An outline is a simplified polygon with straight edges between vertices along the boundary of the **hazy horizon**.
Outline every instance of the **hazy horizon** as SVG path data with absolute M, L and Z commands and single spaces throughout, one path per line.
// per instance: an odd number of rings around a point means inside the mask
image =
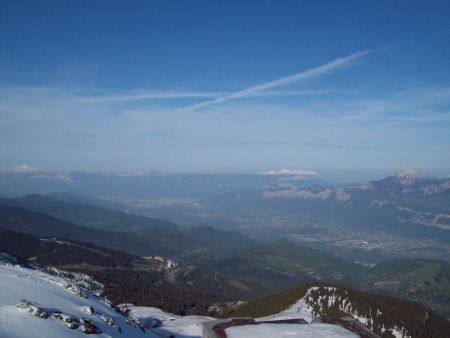
M 23 164 L 10 167 L 0 167 L 0 172 L 9 172 L 37 174 L 41 171 L 55 172 L 86 171 L 113 173 L 121 174 L 134 173 L 157 173 L 177 175 L 203 175 L 270 175 L 298 177 L 302 176 L 304 179 L 311 178 L 317 179 L 332 184 L 357 183 L 363 183 L 384 178 L 400 172 L 411 171 L 425 177 L 450 177 L 450 169 L 427 169 L 405 168 L 381 169 L 353 169 L 349 168 L 345 169 L 319 168 L 288 168 L 278 167 L 268 168 L 257 171 L 187 171 L 180 170 L 176 171 L 164 170 L 152 168 L 140 168 L 130 169 L 106 168 L 72 167 L 74 168 L 63 167 L 49 168 Z

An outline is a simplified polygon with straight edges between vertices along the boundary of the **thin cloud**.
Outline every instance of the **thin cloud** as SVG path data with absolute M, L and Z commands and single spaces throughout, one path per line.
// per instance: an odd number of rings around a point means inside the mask
M 269 176 L 306 176 L 313 177 L 318 175 L 318 173 L 317 172 L 312 170 L 292 169 L 282 168 L 284 169 L 266 171 L 262 173 L 262 175 Z
M 165 91 L 139 90 L 105 93 L 104 90 L 96 90 L 92 91 L 45 87 L 0 87 L 0 97 L 13 97 L 22 96 L 40 98 L 46 97 L 50 98 L 54 101 L 59 101 L 78 102 L 82 103 L 87 102 L 110 102 L 133 101 L 156 100 L 187 98 L 205 98 L 218 97 L 228 94 L 223 92 L 206 92 L 184 91 Z
M 133 101 L 144 100 L 170 99 L 187 98 L 217 97 L 224 94 L 223 93 L 207 92 L 145 92 L 141 93 L 136 93 L 113 95 L 99 96 L 85 97 L 81 97 L 73 100 L 80 102 L 92 102 L 90 101 L 98 102 L 102 101 L 103 102 Z
M 371 50 L 368 50 L 356 53 L 340 58 L 334 60 L 314 68 L 288 76 L 264 83 L 253 86 L 240 91 L 225 95 L 209 101 L 198 103 L 182 109 L 180 110 L 194 111 L 212 105 L 222 103 L 230 100 L 253 96 L 256 94 L 269 89 L 295 82 L 315 78 L 342 67 L 359 58 L 371 52 Z

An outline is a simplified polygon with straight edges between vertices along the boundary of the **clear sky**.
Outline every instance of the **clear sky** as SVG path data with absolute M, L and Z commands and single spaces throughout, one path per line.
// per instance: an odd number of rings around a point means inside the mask
M 322 170 L 395 170 L 405 168 L 446 170 L 450 168 L 450 1 L 261 1 L 98 1 L 42 1 L 0 0 L 0 168 L 22 164 L 58 169 L 75 168 L 130 170 L 162 170 L 172 172 L 259 172 L 279 168 Z

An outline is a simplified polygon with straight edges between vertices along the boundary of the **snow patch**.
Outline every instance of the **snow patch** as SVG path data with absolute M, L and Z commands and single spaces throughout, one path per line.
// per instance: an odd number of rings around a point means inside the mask
M 339 326 L 321 323 L 315 323 L 311 324 L 267 324 L 251 325 L 230 327 L 225 330 L 228 338 L 240 338 L 244 337 L 249 338 L 267 338 L 278 337 L 282 338 L 289 337 L 316 338 L 355 338 L 359 336 Z
M 313 313 L 313 308 L 309 305 L 310 293 L 317 290 L 319 287 L 312 287 L 308 289 L 308 290 L 304 297 L 303 297 L 296 302 L 287 309 L 277 314 L 269 316 L 254 319 L 258 322 L 272 320 L 298 319 L 303 319 L 307 322 L 310 323 L 317 318 Z
M 202 323 L 207 321 L 214 320 L 214 318 L 202 316 L 179 316 L 167 313 L 157 308 L 149 307 L 134 306 L 129 304 L 124 304 L 117 306 L 120 310 L 127 313 L 129 318 L 143 327 L 150 330 L 163 337 L 173 336 L 174 338 L 193 337 L 202 337 Z

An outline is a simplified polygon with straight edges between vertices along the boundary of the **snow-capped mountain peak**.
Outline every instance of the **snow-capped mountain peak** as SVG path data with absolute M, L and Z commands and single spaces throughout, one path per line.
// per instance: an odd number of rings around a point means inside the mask
M 418 180 L 422 179 L 423 177 L 418 171 L 407 169 L 408 170 L 403 170 L 395 173 L 391 176 L 394 178 L 400 183 L 404 185 L 409 185 L 413 184 Z

